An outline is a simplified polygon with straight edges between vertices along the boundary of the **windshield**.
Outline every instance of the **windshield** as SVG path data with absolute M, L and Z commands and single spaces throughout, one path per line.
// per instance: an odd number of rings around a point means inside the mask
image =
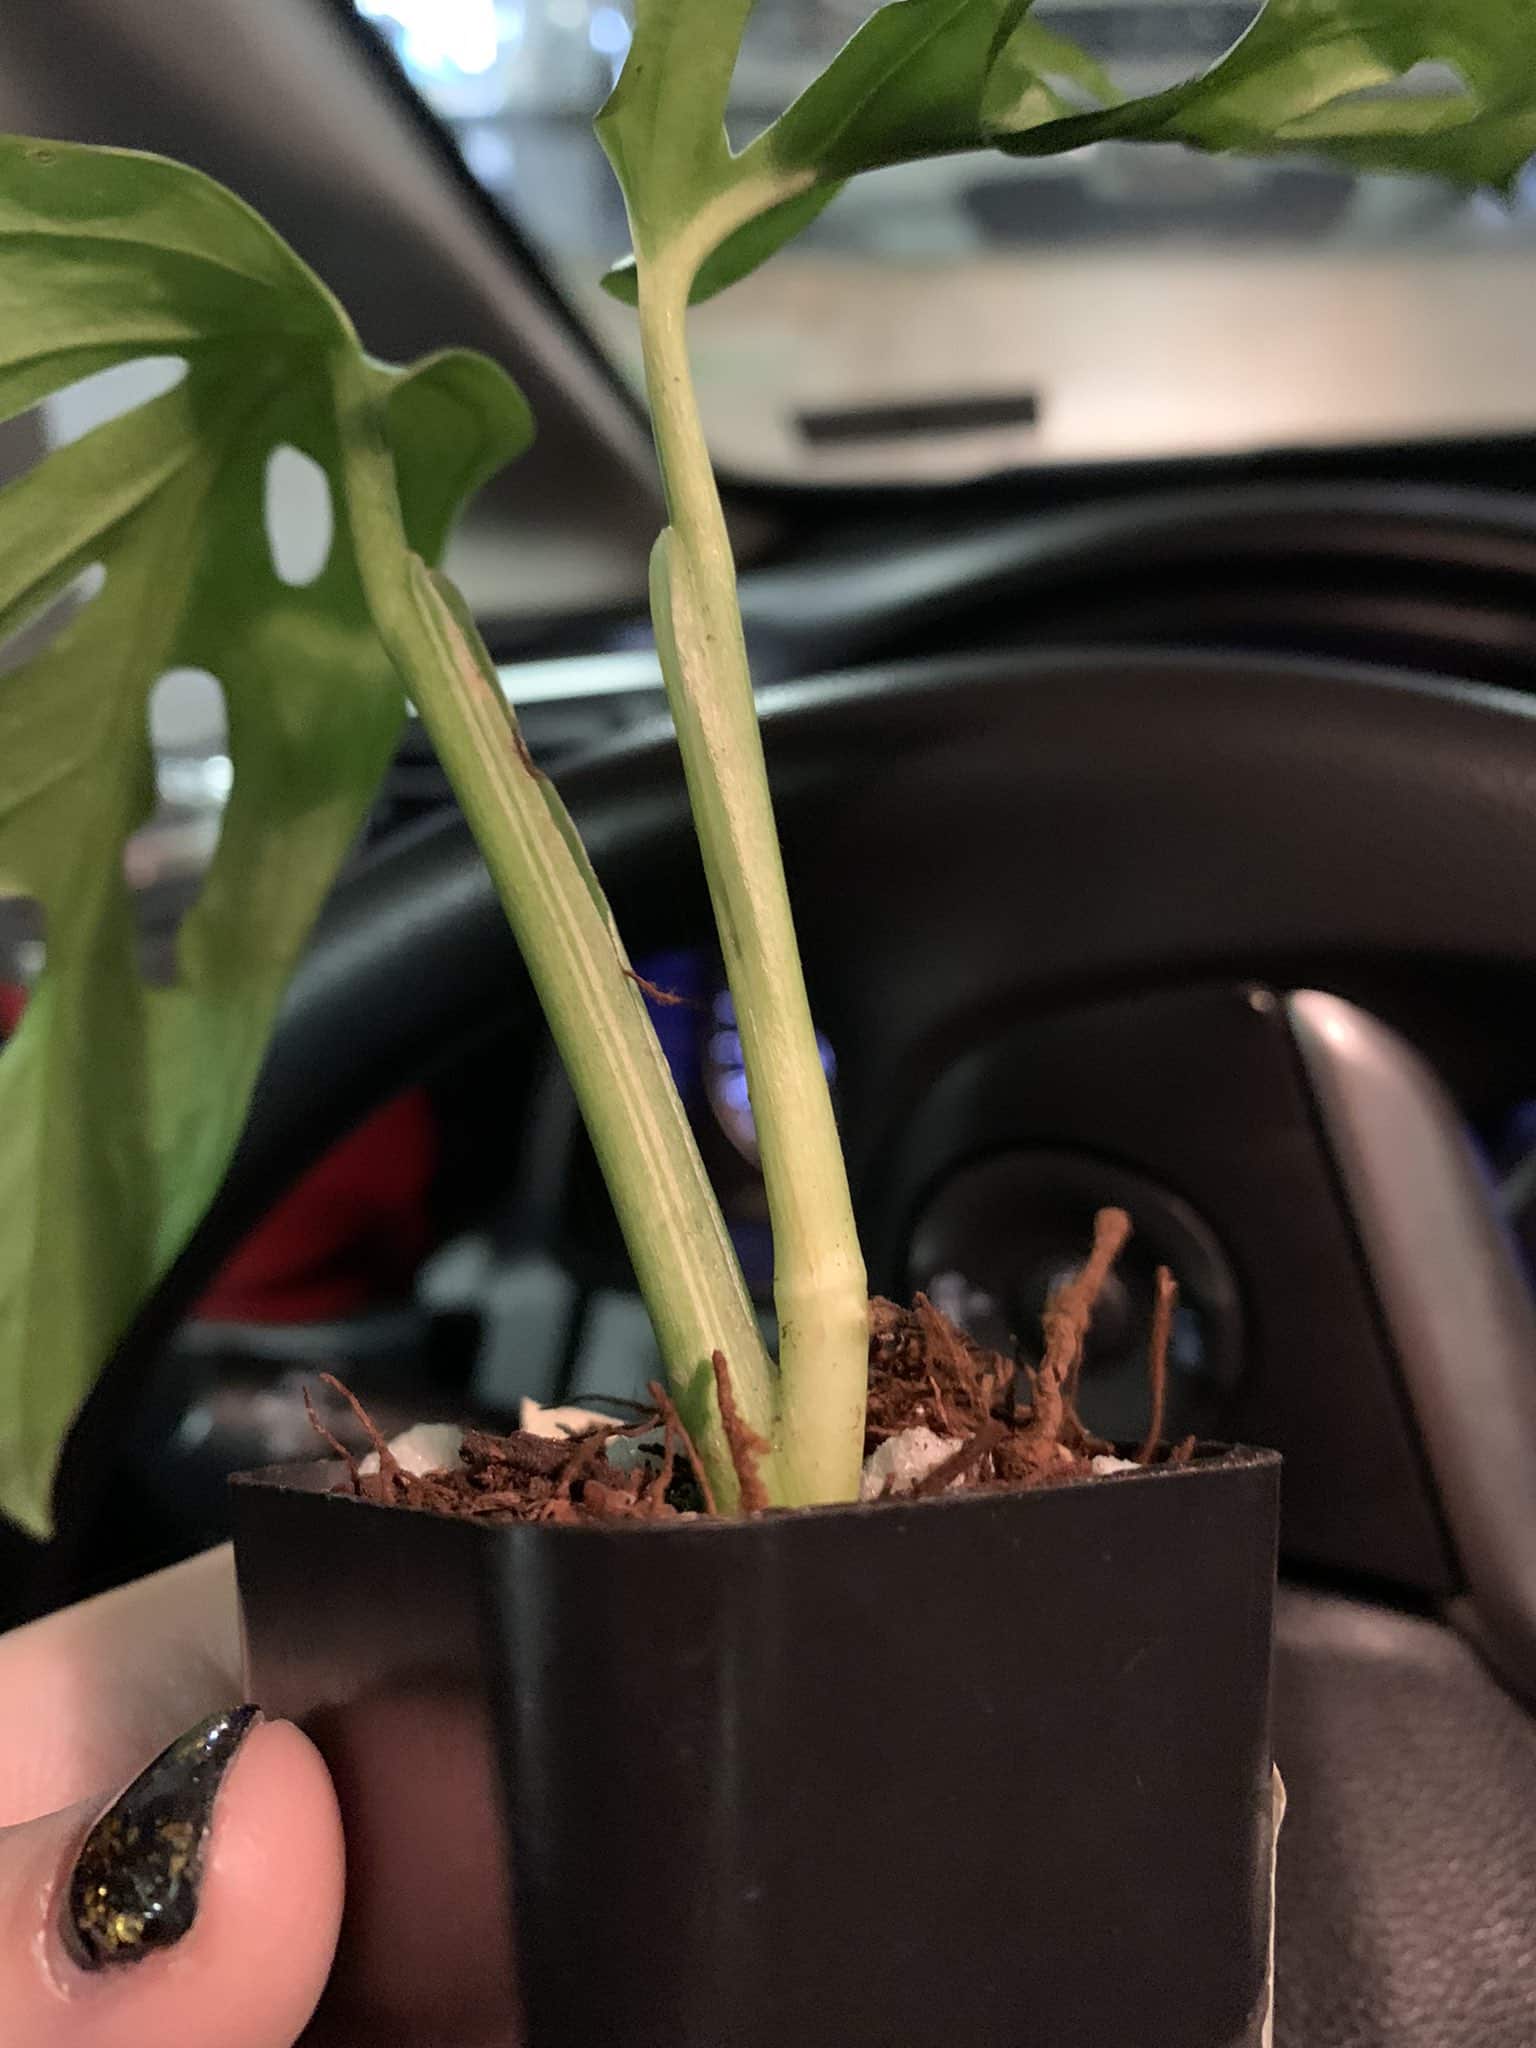
M 1529 337 L 1536 320 L 1536 179 L 1507 207 L 1487 195 L 1467 199 L 1429 180 L 1369 177 L 1298 159 L 1264 165 L 1145 146 L 1098 145 L 1065 159 L 1032 162 L 979 153 L 857 179 L 798 242 L 694 316 L 699 397 L 718 462 L 735 473 L 801 482 L 953 478 L 1009 467 L 1207 456 L 1265 448 L 1364 444 L 1518 431 L 1536 424 Z M 632 0 L 357 0 L 428 102 L 447 121 L 472 172 L 543 252 L 556 281 L 622 375 L 639 382 L 635 316 L 600 290 L 602 271 L 628 247 L 621 200 L 590 125 L 628 49 Z M 1151 90 L 1204 68 L 1249 25 L 1258 0 L 1044 0 L 1039 15 L 1083 43 L 1129 91 Z M 738 69 L 730 120 L 738 146 L 774 117 L 872 11 L 870 0 L 758 0 Z

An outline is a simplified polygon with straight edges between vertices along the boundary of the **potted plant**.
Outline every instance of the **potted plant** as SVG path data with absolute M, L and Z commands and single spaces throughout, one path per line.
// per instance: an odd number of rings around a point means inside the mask
M 340 2039 L 810 2044 L 1147 2040 L 1177 2048 L 1256 2042 L 1267 2025 L 1273 1837 L 1266 1697 L 1278 1471 L 1265 1453 L 1144 1446 L 1127 1462 L 1089 1440 L 1071 1406 L 1086 1317 L 1128 1224 L 1107 1214 L 1082 1274 L 1053 1303 L 1038 1372 L 981 1352 L 926 1308 L 872 1311 L 783 882 L 723 519 L 688 374 L 686 308 L 767 258 L 862 170 L 972 148 L 1047 155 L 1106 138 L 1315 154 L 1504 187 L 1536 147 L 1536 30 L 1500 0 L 1270 0 L 1239 44 L 1199 79 L 1132 101 L 1020 0 L 900 0 L 879 9 L 803 95 L 739 155 L 724 140 L 724 103 L 752 0 L 638 0 L 630 57 L 597 126 L 627 200 L 635 253 L 610 284 L 635 302 L 669 517 L 652 562 L 654 624 L 744 1046 L 774 1238 L 779 1355 L 770 1359 L 624 948 L 560 802 L 528 754 L 470 618 L 432 561 L 459 500 L 527 439 L 527 410 L 492 364 L 454 352 L 397 372 L 368 360 L 336 301 L 247 209 L 204 178 L 150 157 L 22 141 L 0 143 L 0 403 L 13 411 L 72 378 L 145 353 L 180 359 L 179 383 L 45 461 L 0 497 L 0 631 L 30 617 L 94 566 L 105 582 L 0 689 L 0 880 L 43 906 L 49 966 L 0 1069 L 0 1193 L 11 1224 L 0 1242 L 0 1502 L 41 1529 L 58 1441 L 114 1338 L 183 1244 L 228 1162 L 283 984 L 413 700 L 475 829 L 591 1130 L 666 1363 L 650 1450 L 626 1458 L 617 1426 L 564 1439 L 467 1437 L 457 1467 L 417 1476 L 381 1445 L 376 1474 L 321 1463 L 254 1477 L 237 1489 L 237 1536 L 255 1696 L 310 1726 L 332 1763 L 349 1829 L 349 1915 L 328 2008 Z M 146 800 L 145 696 L 175 664 L 210 668 L 228 697 L 235 784 L 220 844 L 167 988 L 140 982 L 119 856 Z M 315 578 L 284 581 L 259 518 L 265 465 L 291 444 L 328 477 L 335 535 Z M 1422 63 L 1449 66 L 1410 95 L 1383 91 Z

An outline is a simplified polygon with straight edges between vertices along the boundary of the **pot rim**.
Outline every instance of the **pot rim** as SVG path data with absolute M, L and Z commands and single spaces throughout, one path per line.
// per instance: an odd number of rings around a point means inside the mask
M 1201 1441 L 1186 1463 L 1153 1465 L 1087 1477 L 1075 1476 L 1022 1488 L 989 1488 L 917 1497 L 902 1495 L 870 1501 L 841 1502 L 772 1509 L 749 1517 L 697 1515 L 659 1520 L 619 1517 L 607 1522 L 502 1522 L 448 1515 L 400 1503 L 385 1503 L 337 1489 L 346 1469 L 340 1460 L 319 1458 L 285 1462 L 232 1474 L 228 1484 L 245 1490 L 314 1498 L 391 1515 L 407 1514 L 425 1521 L 476 1530 L 494 1538 L 522 1529 L 574 1539 L 622 1535 L 625 1540 L 735 1537 L 835 1519 L 858 1520 L 903 1514 L 988 1509 L 994 1514 L 1039 1499 L 1084 1496 L 1101 1487 L 1225 1479 L 1244 1472 L 1281 1469 L 1281 1453 L 1263 1448 Z

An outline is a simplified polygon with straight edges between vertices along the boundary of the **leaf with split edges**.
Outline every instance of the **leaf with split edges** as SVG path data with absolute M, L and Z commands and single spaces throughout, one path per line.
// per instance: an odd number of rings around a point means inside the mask
M 696 301 L 747 274 L 812 221 L 850 177 L 882 167 L 983 148 L 1046 157 L 1105 140 L 1159 142 L 1260 157 L 1293 152 L 1332 158 L 1363 170 L 1431 174 L 1461 185 L 1507 191 L 1536 148 L 1536 7 L 1527 0 L 1269 0 L 1241 40 L 1209 70 L 1166 91 L 1128 100 L 1081 47 L 1031 18 L 1031 0 L 894 0 L 875 11 L 806 91 L 739 155 L 726 150 L 723 123 L 730 75 L 750 8 L 739 0 L 640 0 L 630 60 L 598 124 L 629 203 L 638 254 L 649 259 L 685 246 Z M 609 272 L 608 289 L 633 303 L 636 274 L 631 260 Z M 648 155 L 648 136 L 688 137 L 660 166 Z
M 0 137 L 0 420 L 91 373 L 151 356 L 182 359 L 175 386 L 51 453 L 0 493 L 0 638 L 9 635 L 95 564 L 105 581 L 40 651 L 0 678 L 0 893 L 35 899 L 44 919 L 46 964 L 19 1029 L 0 1059 L 0 1508 L 39 1534 L 48 1528 L 51 1475 L 68 1424 L 136 1308 L 185 1244 L 227 1168 L 285 986 L 340 863 L 355 840 L 401 728 L 405 701 L 365 601 L 360 546 L 394 549 L 372 572 L 403 577 L 408 546 L 435 559 L 461 500 L 527 443 L 531 425 L 520 395 L 490 362 L 454 352 L 400 371 L 367 362 L 339 304 L 252 211 L 199 173 L 145 155 Z M 174 982 L 152 988 L 142 977 L 123 850 L 154 802 L 147 704 L 158 677 L 180 666 L 211 671 L 225 694 L 233 784 L 211 870 L 179 931 Z M 333 539 L 319 576 L 301 588 L 278 579 L 264 521 L 267 462 L 284 445 L 314 458 L 331 484 Z M 399 500 L 390 543 L 355 536 L 341 483 L 345 455 L 359 438 L 383 441 Z

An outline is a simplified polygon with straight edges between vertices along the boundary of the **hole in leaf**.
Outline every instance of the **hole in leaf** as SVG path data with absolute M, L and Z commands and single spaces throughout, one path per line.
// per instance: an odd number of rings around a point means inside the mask
M 48 602 L 0 637 L 0 677 L 10 674 L 43 652 L 58 636 L 84 606 L 99 593 L 105 583 L 105 570 L 101 564 L 89 564 Z
M 165 671 L 153 686 L 148 701 L 149 736 L 158 760 L 228 752 L 228 719 L 222 685 L 209 670 L 185 665 Z
M 1082 81 L 1067 74 L 1048 71 L 1043 74 L 1045 84 L 1070 107 L 1079 112 L 1091 112 L 1100 108 L 1101 102 L 1095 93 Z
M 42 905 L 34 898 L 22 895 L 8 896 L 0 892 L 0 1052 L 18 1027 L 30 990 L 41 973 L 45 956 L 46 916 Z
M 746 25 L 728 99 L 726 125 L 731 149 L 741 152 L 776 119 L 872 11 L 862 0 L 832 0 L 813 24 L 800 12 L 779 7 L 754 7 Z
M 66 446 L 96 427 L 172 389 L 186 375 L 186 359 L 176 356 L 148 356 L 110 366 L 48 395 L 41 407 L 47 444 L 52 447 Z
M 124 874 L 135 898 L 140 934 L 140 965 L 146 981 L 163 986 L 176 980 L 177 940 L 183 921 L 197 901 L 217 847 L 224 811 L 233 783 L 224 692 L 217 678 L 204 668 L 180 667 L 165 672 L 152 688 L 148 705 L 148 731 L 155 762 L 156 802 L 152 817 L 130 838 L 124 853 Z
M 43 406 L 38 404 L 0 422 L 0 488 L 12 483 L 36 466 L 46 451 L 47 435 Z
M 1427 122 L 1436 122 L 1447 113 L 1470 113 L 1476 110 L 1478 99 L 1454 64 L 1436 59 L 1423 59 L 1403 72 L 1331 97 L 1287 125 L 1286 132 L 1298 135 L 1348 132 L 1348 115 L 1353 109 L 1369 110 L 1389 103 L 1416 102 Z
M 1469 90 L 1466 81 L 1456 66 L 1447 60 L 1425 58 L 1380 86 L 1371 87 L 1343 96 L 1336 104 L 1385 98 L 1438 98 L 1464 96 Z
M 274 570 L 280 581 L 292 587 L 306 587 L 321 575 L 330 554 L 334 529 L 334 513 L 329 478 L 319 462 L 288 443 L 273 448 L 266 466 L 264 502 L 265 527 Z
M 118 364 L 61 387 L 10 418 L 0 418 L 0 489 L 17 481 L 37 467 L 52 450 L 71 444 L 91 430 L 174 387 L 186 373 L 186 360 L 176 356 L 146 356 Z

